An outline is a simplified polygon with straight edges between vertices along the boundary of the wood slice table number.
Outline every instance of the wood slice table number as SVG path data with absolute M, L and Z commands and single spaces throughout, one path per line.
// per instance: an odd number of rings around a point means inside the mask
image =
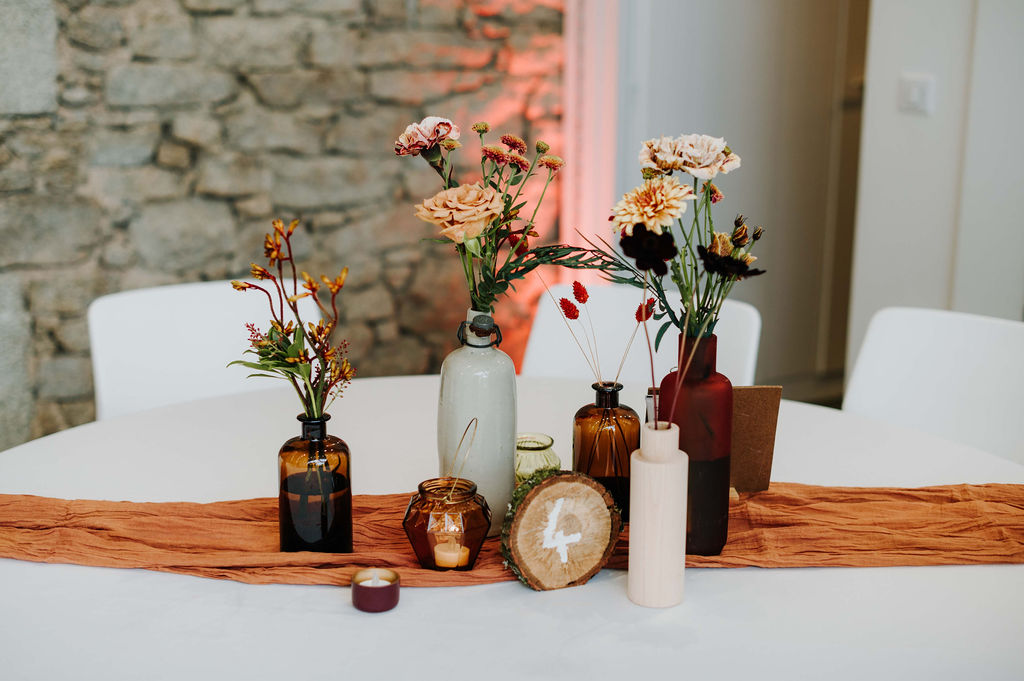
M 536 590 L 548 590 L 584 584 L 606 564 L 621 528 L 621 518 L 610 493 L 600 483 L 581 473 L 541 471 L 517 487 L 502 531 L 502 552 L 509 566 L 524 583 Z

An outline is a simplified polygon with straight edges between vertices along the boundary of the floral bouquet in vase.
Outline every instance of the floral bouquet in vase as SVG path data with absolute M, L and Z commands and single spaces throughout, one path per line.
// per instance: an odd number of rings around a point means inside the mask
M 727 537 L 732 416 L 732 387 L 730 381 L 716 370 L 717 337 L 713 334 L 723 303 L 736 283 L 764 272 L 751 266 L 757 259 L 751 252 L 765 231 L 760 227 L 750 228 L 744 215 L 737 215 L 727 232 L 716 231 L 711 208 L 725 198 L 713 179 L 740 167 L 740 159 L 722 138 L 695 134 L 646 140 L 639 155 L 644 182 L 621 197 L 610 219 L 619 238 L 621 254 L 604 241 L 604 274 L 609 280 L 650 290 L 658 302 L 653 318 L 661 323 L 654 340 L 655 348 L 672 326 L 679 331 L 678 368 L 661 379 L 655 410 L 659 421 L 669 421 L 679 426 L 679 447 L 689 455 L 687 551 L 711 556 L 720 553 Z M 690 219 L 685 216 L 690 203 L 694 206 Z M 667 275 L 674 287 L 664 282 Z
M 450 119 L 433 116 L 409 125 L 395 143 L 395 154 L 422 157 L 441 179 L 441 190 L 415 207 L 417 217 L 439 228 L 436 241 L 453 245 L 468 288 L 470 309 L 457 334 L 462 346 L 448 355 L 442 364 L 438 416 L 439 475 L 452 473 L 460 438 L 469 423 L 476 418 L 476 433 L 464 469 L 465 477 L 473 480 L 494 512 L 489 535 L 498 535 L 513 490 L 516 443 L 516 406 L 515 369 L 511 358 L 497 348 L 502 333 L 491 317 L 497 300 L 513 288 L 515 282 L 544 264 L 584 268 L 602 262 L 601 255 L 568 246 L 530 244 L 538 236 L 534 222 L 547 189 L 564 163 L 543 141 L 536 142 L 530 155 L 525 141 L 512 134 L 501 135 L 497 144 L 488 144 L 485 137 L 490 131 L 488 123 L 475 123 L 472 128 L 480 137 L 479 180 L 460 184 L 455 161 L 461 131 Z M 529 208 L 523 189 L 531 183 L 544 182 L 537 202 Z
M 573 470 L 587 474 L 599 481 L 608 489 L 620 510 L 624 521 L 629 520 L 630 456 L 640 445 L 641 419 L 632 408 L 620 402 L 620 395 L 623 385 L 618 382 L 627 354 L 643 322 L 653 314 L 655 299 L 651 298 L 639 304 L 634 315 L 635 321 L 633 332 L 625 346 L 615 374 L 603 374 L 598 351 L 599 334 L 595 328 L 590 308 L 591 294 L 581 282 L 573 281 L 572 298 L 562 297 L 557 302 L 560 314 L 571 336 L 583 355 L 595 378 L 592 388 L 596 391 L 593 403 L 585 405 L 576 412 L 573 423 Z M 611 320 L 601 319 L 600 323 L 607 323 Z
M 279 521 L 281 551 L 315 551 L 335 553 L 352 551 L 350 452 L 346 442 L 326 433 L 327 409 L 354 377 L 355 371 L 347 358 L 348 341 L 331 339 L 339 318 L 338 298 L 349 272 L 345 267 L 335 279 L 322 276 L 319 281 L 295 268 L 291 242 L 298 220 L 286 225 L 280 220 L 274 220 L 273 231 L 264 237 L 264 252 L 269 267 L 252 264 L 250 272 L 255 282 L 232 281 L 234 289 L 265 296 L 271 317 L 266 332 L 249 323 L 249 360 L 236 360 L 229 365 L 241 365 L 255 372 L 249 376 L 284 379 L 292 386 L 302 403 L 302 436 L 289 439 L 279 450 Z M 304 312 L 299 302 L 309 298 L 316 304 Z M 319 298 L 321 287 L 327 290 L 327 304 Z

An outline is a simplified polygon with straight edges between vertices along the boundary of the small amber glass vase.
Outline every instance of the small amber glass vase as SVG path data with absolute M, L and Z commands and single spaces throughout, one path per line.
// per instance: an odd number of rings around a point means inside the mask
M 331 553 L 349 553 L 353 551 L 350 470 L 350 452 L 346 443 L 339 438 L 326 434 L 326 422 L 331 416 L 312 418 L 301 415 L 297 417 L 302 424 L 302 436 L 287 440 L 279 451 L 280 492 L 279 497 L 279 523 L 281 552 L 308 551 Z
M 403 527 L 422 568 L 438 570 L 472 570 L 490 526 L 491 512 L 483 496 L 477 494 L 476 484 L 468 480 L 448 477 L 425 480 L 418 487 L 418 493 L 411 497 L 403 522 Z
M 594 403 L 580 408 L 575 415 L 573 431 L 573 469 L 593 477 L 608 489 L 621 512 L 623 521 L 628 521 L 630 460 L 631 453 L 639 448 L 640 438 L 640 419 L 633 409 L 619 403 L 619 393 L 623 387 L 620 383 L 605 381 L 592 384 L 596 393 Z

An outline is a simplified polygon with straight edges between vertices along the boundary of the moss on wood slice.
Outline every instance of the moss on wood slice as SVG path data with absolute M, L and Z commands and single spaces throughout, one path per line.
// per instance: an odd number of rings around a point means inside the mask
M 621 528 L 621 518 L 610 493 L 600 483 L 580 472 L 540 471 L 516 488 L 502 531 L 502 552 L 509 566 L 521 581 L 536 590 L 548 590 L 584 584 L 606 564 Z

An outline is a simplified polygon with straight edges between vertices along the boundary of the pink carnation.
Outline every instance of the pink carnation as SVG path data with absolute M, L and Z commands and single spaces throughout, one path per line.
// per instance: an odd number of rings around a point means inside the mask
M 423 151 L 437 145 L 446 139 L 457 140 L 460 136 L 459 128 L 449 119 L 436 116 L 428 116 L 418 123 L 413 123 L 409 125 L 401 136 L 396 140 L 394 149 L 397 155 L 418 155 Z

